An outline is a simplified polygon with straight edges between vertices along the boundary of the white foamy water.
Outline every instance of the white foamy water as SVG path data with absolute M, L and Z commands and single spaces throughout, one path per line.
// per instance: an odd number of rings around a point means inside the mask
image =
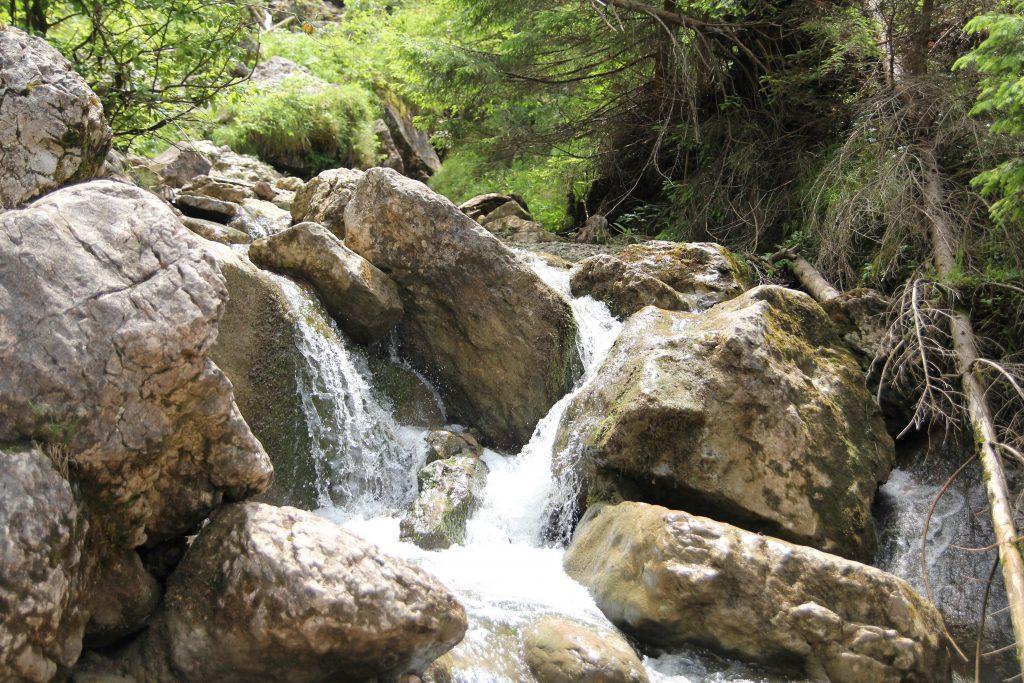
M 568 403 L 593 377 L 621 330 L 621 323 L 612 316 L 605 305 L 587 297 L 574 299 L 569 292 L 569 274 L 531 255 L 521 254 L 541 278 L 569 301 L 579 328 L 579 351 L 584 371 L 575 389 L 556 403 L 538 424 L 528 444 L 514 457 L 487 450 L 483 456 L 490 469 L 481 506 L 467 524 L 466 544 L 441 551 L 426 551 L 398 539 L 402 505 L 383 512 L 375 497 L 366 508 L 358 495 L 347 505 L 327 506 L 320 512 L 390 553 L 420 564 L 454 591 L 466 608 L 470 623 L 465 639 L 454 651 L 467 664 L 456 672 L 461 683 L 517 683 L 530 677 L 523 667 L 519 631 L 542 615 L 556 615 L 610 629 L 614 628 L 597 607 L 588 590 L 565 574 L 562 565 L 564 549 L 544 544 L 544 529 L 554 508 L 565 502 L 552 474 L 555 439 Z M 748 667 L 695 652 L 644 659 L 651 680 L 661 683 L 699 683 L 703 681 L 767 681 Z M 393 487 L 402 491 L 421 463 L 412 458 L 413 465 L 403 474 L 390 467 L 388 472 L 402 483 Z M 472 667 L 474 661 L 488 662 L 486 669 Z M 367 386 L 354 382 L 347 386 L 369 391 Z M 397 433 L 392 426 L 376 434 Z

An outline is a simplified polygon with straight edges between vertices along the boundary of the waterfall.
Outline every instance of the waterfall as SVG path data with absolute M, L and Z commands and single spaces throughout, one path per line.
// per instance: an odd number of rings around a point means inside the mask
M 371 388 L 372 377 L 365 358 L 353 345 L 345 344 L 343 334 L 312 292 L 286 277 L 269 274 L 280 289 L 289 305 L 299 333 L 298 349 L 304 362 L 296 378 L 312 450 L 311 456 L 317 476 L 316 486 L 320 505 L 333 511 L 344 511 L 348 514 L 377 515 L 407 505 L 416 496 L 416 469 L 423 464 L 422 430 L 400 427 Z

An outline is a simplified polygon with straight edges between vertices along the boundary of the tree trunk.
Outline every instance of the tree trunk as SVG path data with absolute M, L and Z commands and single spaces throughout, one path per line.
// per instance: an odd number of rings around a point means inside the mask
M 1024 559 L 1018 546 L 1012 506 L 1001 460 L 997 450 L 998 436 L 984 387 L 973 372 L 980 356 L 969 313 L 955 302 L 951 323 L 951 334 L 967 410 L 983 471 L 995 538 L 998 544 L 999 554 L 1016 644 L 1016 653 L 1021 670 L 1024 675 Z M 955 232 L 944 210 L 945 194 L 935 156 L 929 150 L 921 153 L 925 173 L 923 195 L 928 220 L 933 262 L 940 278 L 948 279 L 955 275 L 957 265 L 953 247 Z
M 791 269 L 801 285 L 818 303 L 823 304 L 840 296 L 840 292 L 827 281 L 814 266 L 793 250 L 782 250 L 771 257 L 772 263 L 784 259 L 789 261 Z

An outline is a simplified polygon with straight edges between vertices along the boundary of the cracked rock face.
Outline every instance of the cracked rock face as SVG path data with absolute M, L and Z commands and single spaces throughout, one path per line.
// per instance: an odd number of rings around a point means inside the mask
M 364 175 L 364 171 L 342 168 L 324 171 L 312 179 L 296 192 L 291 211 L 294 223 L 313 222 L 324 226 L 340 239 L 345 238 L 345 208 L 351 199 L 355 187 Z
M 456 421 L 478 427 L 488 444 L 511 449 L 526 443 L 539 419 L 572 387 L 578 367 L 575 324 L 568 302 L 546 284 L 512 252 L 450 202 L 423 185 L 388 169 L 375 168 L 365 172 L 345 210 L 346 245 L 396 281 L 405 312 L 397 327 L 401 351 L 416 367 L 436 380 Z
M 13 27 L 0 26 L 0 209 L 14 208 L 65 183 L 93 178 L 102 168 L 110 143 L 111 131 L 104 118 L 100 101 L 67 60 L 42 39 L 32 37 Z
M 850 683 L 866 681 L 948 681 L 950 673 L 939 612 L 901 579 L 877 569 L 802 546 L 798 546 L 690 514 L 640 503 L 593 507 L 580 524 L 563 561 L 568 574 L 591 590 L 599 607 L 614 624 L 647 644 L 668 648 L 696 642 L 747 660 L 799 668 L 811 679 Z
M 580 500 L 639 500 L 697 512 L 747 528 L 863 561 L 871 558 L 876 542 L 870 510 L 877 486 L 887 477 L 894 459 L 894 447 L 854 357 L 842 345 L 824 311 L 806 294 L 776 286 L 761 286 L 697 315 L 648 307 L 631 316 L 594 380 L 571 400 L 558 430 L 555 470 L 563 482 L 577 488 Z
M 130 547 L 174 537 L 192 530 L 222 499 L 238 499 L 267 489 L 273 472 L 268 457 L 236 409 L 229 380 L 208 357 L 227 294 L 223 277 L 170 209 L 154 195 L 135 187 L 104 180 L 60 189 L 23 209 L 0 214 L 0 361 L 0 440 L 31 438 L 66 443 L 74 474 L 93 510 L 108 520 L 118 544 Z
M 49 681 L 72 665 L 79 656 L 87 615 L 79 604 L 87 570 L 83 552 L 87 525 L 79 511 L 70 485 L 41 450 L 28 446 L 3 448 L 0 452 L 0 681 Z
M 222 508 L 195 540 L 169 582 L 163 608 L 144 636 L 124 656 L 121 666 L 142 681 L 268 681 L 387 680 L 408 672 L 419 672 L 462 639 L 467 625 L 465 611 L 452 594 L 432 576 L 403 560 L 393 558 L 331 522 L 306 511 L 247 502 Z

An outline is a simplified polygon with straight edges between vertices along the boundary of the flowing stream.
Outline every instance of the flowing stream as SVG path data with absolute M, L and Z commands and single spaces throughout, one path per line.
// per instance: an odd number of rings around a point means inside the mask
M 579 349 L 585 371 L 575 390 L 555 404 L 537 425 L 530 441 L 517 455 L 485 450 L 483 457 L 490 469 L 481 507 L 468 522 L 465 545 L 430 552 L 398 539 L 402 513 L 416 497 L 416 474 L 425 461 L 425 429 L 398 425 L 386 400 L 379 399 L 363 351 L 348 343 L 309 291 L 286 278 L 277 278 L 299 321 L 302 354 L 308 364 L 299 380 L 314 448 L 322 513 L 395 555 L 410 559 L 435 575 L 459 596 L 471 621 L 465 641 L 456 648 L 459 680 L 467 683 L 530 680 L 523 663 L 518 632 L 541 615 L 556 615 L 605 628 L 612 628 L 585 588 L 566 575 L 562 568 L 563 548 L 546 543 L 543 532 L 552 508 L 563 500 L 550 471 L 557 429 L 570 400 L 594 375 L 622 328 L 604 305 L 588 297 L 574 299 L 569 292 L 567 272 L 550 266 L 530 254 L 521 254 L 540 277 L 569 300 L 580 330 Z M 880 543 L 878 565 L 903 577 L 922 591 L 919 564 L 921 521 L 939 484 L 924 476 L 925 469 L 896 470 L 879 495 Z M 935 513 L 928 542 L 929 572 L 938 601 L 964 622 L 976 607 L 977 590 L 964 591 L 963 578 L 991 560 L 969 557 L 957 564 L 949 559 L 952 544 L 983 545 L 984 529 L 972 530 L 969 508 L 979 506 L 970 490 L 948 493 Z M 694 649 L 644 657 L 644 663 L 652 682 L 777 681 L 756 668 Z M 392 361 L 402 364 L 391 346 Z

